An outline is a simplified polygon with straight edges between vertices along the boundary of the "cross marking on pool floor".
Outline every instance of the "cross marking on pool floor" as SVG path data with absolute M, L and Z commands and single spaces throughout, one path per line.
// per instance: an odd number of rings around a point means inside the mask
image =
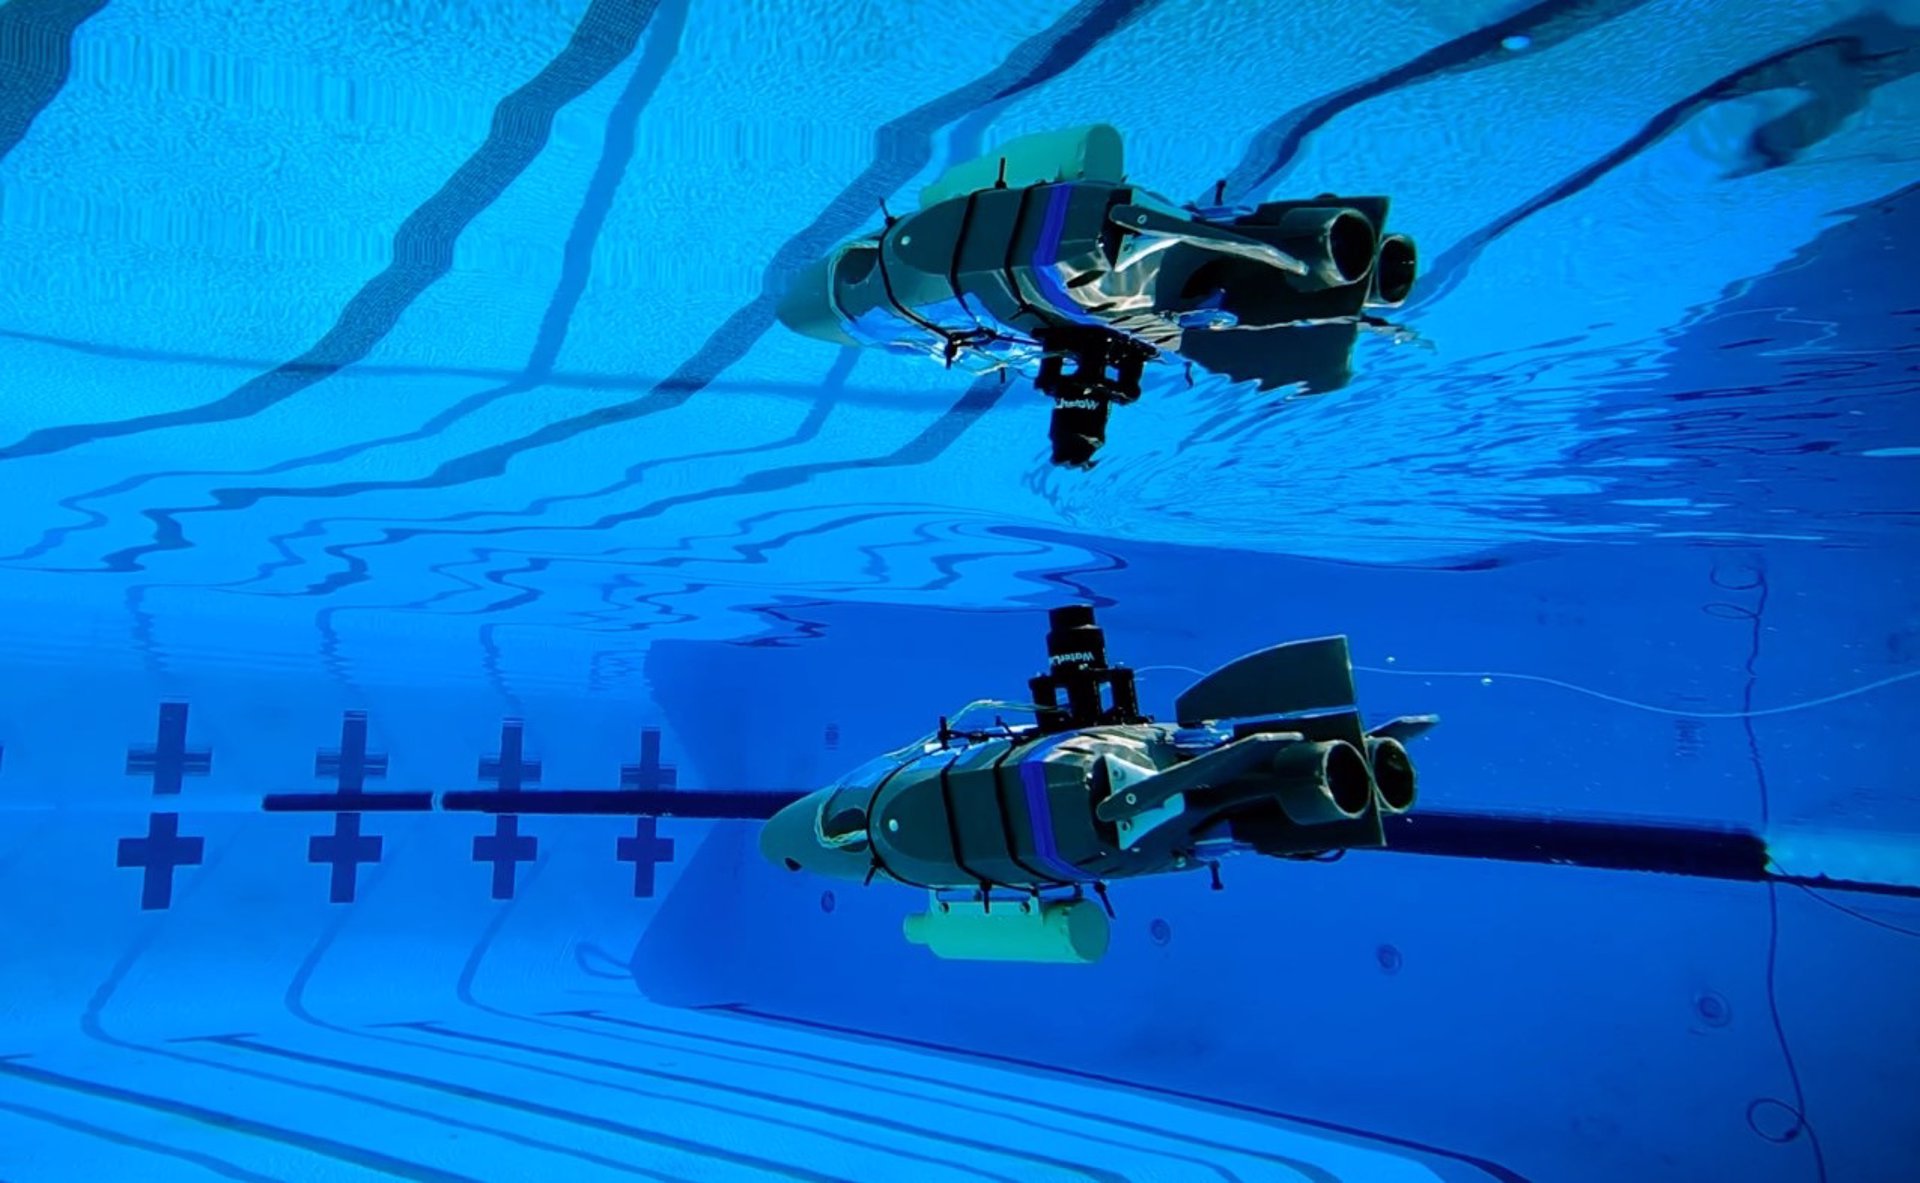
M 634 864 L 633 890 L 635 898 L 650 898 L 655 892 L 655 865 L 673 860 L 675 846 L 672 840 L 658 837 L 654 817 L 637 817 L 633 836 L 619 838 L 616 845 L 616 859 Z M 641 758 L 638 763 L 622 765 L 621 788 L 648 790 L 671 789 L 677 785 L 677 771 L 671 766 L 665 766 L 660 762 L 661 735 L 657 728 L 646 728 L 641 734 Z
M 367 749 L 368 722 L 366 712 L 348 710 L 343 717 L 340 747 L 337 751 L 322 750 L 316 754 L 315 776 L 335 778 L 338 790 L 343 793 L 357 793 L 363 791 L 367 779 L 384 777 L 388 769 L 388 757 L 384 754 L 368 754 Z
M 537 837 L 518 833 L 519 816 L 514 814 L 498 814 L 493 834 L 477 836 L 473 841 L 473 861 L 492 863 L 492 899 L 507 900 L 514 897 L 517 863 L 533 861 L 537 855 Z M 483 780 L 492 780 L 502 793 L 518 793 L 527 785 L 539 783 L 541 775 L 541 761 L 524 759 L 524 723 L 516 717 L 502 720 L 499 755 L 480 760 L 479 775 Z
M 635 834 L 629 837 L 621 837 L 617 843 L 617 859 L 634 863 L 634 897 L 639 898 L 650 898 L 654 895 L 656 865 L 673 861 L 675 847 L 673 839 L 656 837 L 656 818 L 639 816 L 635 821 Z
M 360 865 L 380 862 L 384 840 L 378 835 L 363 835 L 360 830 L 362 815 L 356 812 L 335 814 L 335 825 L 332 833 L 312 836 L 309 841 L 308 862 L 316 864 L 327 864 L 331 867 L 330 888 L 330 903 L 353 903 L 357 887 L 357 870 Z
M 179 817 L 178 813 L 152 813 L 146 837 L 122 837 L 118 844 L 117 865 L 122 868 L 140 867 L 143 871 L 142 910 L 166 909 L 171 906 L 173 872 L 180 867 L 201 865 L 205 841 L 199 836 L 181 836 L 178 829 Z
M 175 795 L 180 793 L 184 776 L 203 776 L 210 773 L 211 750 L 189 751 L 186 746 L 188 703 L 164 703 L 160 706 L 156 740 L 153 746 L 137 745 L 129 749 L 126 765 L 127 775 L 152 775 L 155 795 Z
M 639 763 L 621 765 L 621 787 L 629 789 L 670 789 L 677 786 L 677 773 L 675 767 L 663 765 L 660 760 L 661 734 L 656 728 L 645 728 L 641 736 L 641 758 Z
M 502 792 L 513 792 L 540 781 L 542 770 L 541 761 L 523 759 L 523 724 L 520 719 L 504 719 L 501 730 L 500 753 L 494 757 L 483 758 L 479 765 L 479 777 L 493 781 Z
M 309 838 L 308 862 L 330 866 L 329 898 L 332 903 L 352 903 L 356 899 L 358 866 L 381 861 L 384 840 L 378 836 L 361 833 L 362 815 L 356 811 L 336 812 L 333 832 Z M 387 755 L 367 753 L 368 717 L 364 711 L 347 711 L 343 716 L 340 746 L 336 751 L 321 750 L 316 754 L 315 775 L 335 777 L 337 794 L 343 798 L 364 797 L 366 780 L 384 776 L 389 768 Z
M 473 841 L 473 861 L 492 863 L 492 898 L 496 900 L 510 900 L 514 896 L 517 863 L 534 861 L 537 855 L 537 838 L 518 833 L 518 815 L 497 815 L 494 834 L 477 836 Z

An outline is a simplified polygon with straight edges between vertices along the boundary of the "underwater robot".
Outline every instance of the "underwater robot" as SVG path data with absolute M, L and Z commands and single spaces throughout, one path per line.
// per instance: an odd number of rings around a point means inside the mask
M 1382 817 L 1407 813 L 1416 801 L 1416 772 L 1404 743 L 1437 724 L 1437 716 L 1402 717 L 1368 730 L 1360 722 L 1345 636 L 1282 644 L 1244 656 L 1203 677 L 1175 700 L 1176 724 L 1156 723 L 1138 710 L 1133 671 L 1107 663 L 1105 637 L 1089 607 L 1074 606 L 1050 612 L 1049 671 L 1029 680 L 1035 722 L 962 731 L 945 719 L 929 738 L 869 762 L 831 786 L 787 804 L 761 829 L 761 853 L 776 866 L 862 884 L 883 879 L 929 891 L 929 909 L 906 920 L 905 936 L 943 958 L 1085 963 L 1104 956 L 1110 936 L 1109 880 L 1205 869 L 1218 889 L 1220 857 L 1242 852 L 1314 860 L 1349 849 L 1385 846 Z
M 1049 435 L 1055 465 L 1087 468 L 1104 441 L 1110 406 L 1136 401 L 1148 362 L 1177 358 L 1263 389 L 1297 385 L 1314 394 L 1345 386 L 1359 330 L 1395 331 L 1366 309 L 1398 307 L 1411 295 L 1418 265 L 1413 239 L 1386 231 L 1389 198 L 1326 195 L 1250 206 L 1212 206 L 1180 205 L 1126 182 L 1120 133 L 1102 124 L 1016 139 L 991 155 L 957 165 L 921 193 L 917 211 L 887 218 L 880 232 L 847 242 L 799 274 L 778 306 L 778 318 L 791 330 L 824 341 L 922 355 L 978 372 L 1032 370 L 1036 387 L 1055 401 Z

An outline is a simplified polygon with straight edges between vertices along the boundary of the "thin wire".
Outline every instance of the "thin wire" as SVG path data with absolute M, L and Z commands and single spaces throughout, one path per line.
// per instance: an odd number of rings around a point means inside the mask
M 1823 1150 L 1817 1133 L 1807 1118 L 1805 1093 L 1783 1026 L 1777 997 L 1776 976 L 1779 936 L 1778 884 L 1769 881 L 1766 885 L 1768 896 L 1769 932 L 1766 966 L 1766 992 L 1771 1022 L 1780 1047 L 1794 1097 L 1794 1104 L 1790 1106 L 1776 1098 L 1766 1097 L 1758 1098 L 1748 1106 L 1747 1119 L 1750 1129 L 1766 1140 L 1780 1144 L 1792 1141 L 1804 1132 L 1813 1157 L 1817 1180 L 1827 1183 L 1828 1177 Z M 1762 1104 L 1772 1104 L 1788 1111 L 1794 1117 L 1795 1125 L 1781 1135 L 1775 1136 L 1761 1131 L 1754 1114 Z
M 1500 679 L 1537 683 L 1570 691 L 1614 704 L 1666 716 L 1702 719 L 1749 719 L 1781 715 L 1835 703 L 1920 677 L 1920 670 L 1907 671 L 1836 693 L 1796 703 L 1752 710 L 1726 711 L 1698 711 L 1664 707 L 1625 698 L 1562 680 L 1539 675 L 1499 671 L 1420 670 L 1355 664 L 1354 671 L 1395 676 Z M 1136 674 L 1170 670 L 1204 676 L 1201 671 L 1179 665 L 1158 665 L 1138 668 Z
M 1920 677 L 1920 671 L 1909 671 L 1811 700 L 1756 710 L 1751 705 L 1760 648 L 1762 619 L 1769 595 L 1764 570 L 1755 570 L 1753 583 L 1734 585 L 1713 581 L 1728 590 L 1758 590 L 1757 602 L 1752 606 L 1726 604 L 1752 624 L 1751 646 L 1745 666 L 1746 677 L 1741 710 L 1721 712 L 1690 711 L 1647 704 L 1546 676 L 1489 671 L 1436 671 L 1353 665 L 1355 671 L 1410 677 L 1503 678 L 1552 686 L 1615 704 L 1659 715 L 1687 718 L 1744 720 L 1764 820 L 1770 813 L 1770 794 L 1752 721 L 1834 703 Z M 1769 1015 L 1791 1087 L 1793 1104 L 1771 1097 L 1760 1097 L 1748 1106 L 1746 1121 L 1755 1134 L 1775 1143 L 1787 1143 L 1805 1134 L 1817 1179 L 1826 1183 L 1828 1175 L 1823 1146 L 1808 1116 L 1806 1095 L 1782 1019 L 1777 993 L 1777 965 L 1780 935 L 1778 883 L 1767 882 L 1768 942 L 1764 976 Z M 1790 1113 L 1795 1125 L 1777 1136 L 1761 1129 L 1756 1118 L 1757 1110 L 1770 1104 Z M 1868 916 L 1826 898 L 1803 885 L 1795 885 L 1823 904 L 1889 931 L 1919 937 L 1919 933 Z M 1143 666 L 1136 674 L 1170 670 L 1205 677 L 1200 671 L 1182 665 Z
M 948 716 L 948 726 L 951 727 L 966 715 L 976 710 L 987 708 L 1028 712 L 1040 712 L 1043 708 L 1036 704 L 994 699 L 979 699 L 966 704 Z M 937 741 L 939 734 L 936 730 L 884 754 L 888 758 L 897 757 L 911 751 L 923 748 L 926 744 Z
M 1912 937 L 1920 938 L 1920 931 L 1906 928 L 1877 918 L 1844 905 L 1821 894 L 1812 888 L 1802 884 L 1793 884 L 1813 899 L 1831 908 L 1862 921 L 1896 933 Z
M 1713 712 L 1667 708 L 1628 699 L 1557 679 L 1536 675 L 1490 671 L 1427 671 L 1355 665 L 1357 671 L 1404 676 L 1500 678 L 1550 685 L 1616 704 L 1668 716 L 1704 719 L 1748 719 L 1779 715 L 1827 705 L 1920 677 L 1920 670 L 1908 671 L 1843 691 L 1802 702 L 1752 710 Z
M 1778 882 L 1768 881 L 1766 886 L 1768 917 L 1768 940 L 1764 981 L 1770 1019 L 1789 1080 L 1794 1101 L 1790 1106 L 1777 1098 L 1761 1097 L 1748 1104 L 1746 1122 L 1756 1135 L 1782 1145 L 1805 1133 L 1818 1183 L 1828 1183 L 1828 1173 L 1821 1141 L 1807 1114 L 1807 1099 L 1791 1045 L 1786 1034 L 1777 995 L 1777 968 L 1780 934 Z M 1735 619 L 1745 619 L 1750 625 L 1749 651 L 1744 666 L 1742 726 L 1755 779 L 1763 831 L 1771 816 L 1770 789 L 1754 719 L 1759 713 L 1751 709 L 1764 633 L 1764 615 L 1771 593 L 1763 564 L 1750 568 L 1751 582 L 1729 583 L 1722 580 L 1717 569 L 1710 574 L 1711 583 L 1729 591 L 1756 591 L 1753 605 L 1722 601 Z M 1776 1137 L 1762 1130 L 1755 1117 L 1761 1106 L 1771 1104 L 1791 1112 L 1796 1125 Z

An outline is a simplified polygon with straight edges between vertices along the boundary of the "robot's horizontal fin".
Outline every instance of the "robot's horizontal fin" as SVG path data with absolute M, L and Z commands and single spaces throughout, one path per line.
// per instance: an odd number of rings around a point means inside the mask
M 1367 733 L 1370 737 L 1395 739 L 1403 742 L 1416 738 L 1437 726 L 1440 720 L 1438 715 L 1416 715 L 1399 717 L 1371 729 Z
M 1208 721 L 1310 713 L 1355 706 L 1356 702 L 1347 637 L 1336 636 L 1279 645 L 1243 656 L 1211 672 L 1180 695 L 1175 702 L 1176 717 L 1184 727 Z

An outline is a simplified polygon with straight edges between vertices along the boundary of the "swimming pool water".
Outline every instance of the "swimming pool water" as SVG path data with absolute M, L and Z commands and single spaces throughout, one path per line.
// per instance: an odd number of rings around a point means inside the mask
M 1920 8 L 1855 0 L 1345 0 L 1290 6 L 1248 0 L 313 2 L 0 1 L 0 1039 L 0 1183 L 89 1179 L 1614 1180 L 1906 1180 L 1920 1146 L 1909 1099 L 1920 1080 L 1920 825 L 1905 726 L 1920 704 L 1916 522 Z M 813 790 L 978 697 L 1018 698 L 1042 663 L 1046 608 L 1089 602 L 1159 718 L 1197 672 L 1280 640 L 1347 634 L 1368 718 L 1437 711 L 1444 722 L 1418 745 L 1423 809 L 1728 825 L 1762 837 L 1777 870 L 1880 885 L 1894 894 L 1381 852 L 1326 865 L 1230 859 L 1217 894 L 1195 875 L 1117 885 L 1112 953 L 1095 967 L 945 963 L 900 939 L 916 892 L 784 876 L 758 857 L 753 820 L 264 809 L 271 794 L 518 789 Z M 773 316 L 789 279 L 947 170 L 1019 135 L 1099 122 L 1123 131 L 1131 179 L 1176 201 L 1383 193 L 1423 256 L 1403 343 L 1363 334 L 1348 387 L 1311 398 L 1158 369 L 1088 472 L 1047 465 L 1047 402 L 1030 384 L 799 338 Z

